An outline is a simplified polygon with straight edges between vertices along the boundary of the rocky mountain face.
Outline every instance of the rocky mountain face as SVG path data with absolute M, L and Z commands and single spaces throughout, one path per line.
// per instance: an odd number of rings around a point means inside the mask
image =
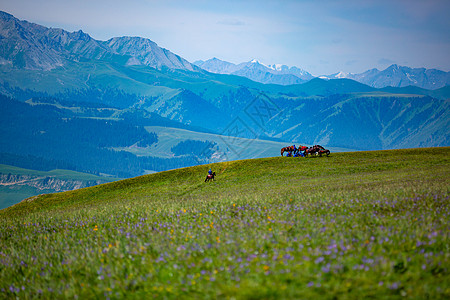
M 8 187 L 13 188 L 13 187 L 26 186 L 32 187 L 40 191 L 46 190 L 50 190 L 56 192 L 68 191 L 83 188 L 100 184 L 105 182 L 98 180 L 75 180 L 69 179 L 65 180 L 49 176 L 43 177 L 28 175 L 8 174 L 4 174 L 0 173 L 0 186 Z
M 257 82 L 271 84 L 289 85 L 294 84 L 301 84 L 313 78 L 313 76 L 307 72 L 296 67 L 289 67 L 285 65 L 271 65 L 267 66 L 255 60 L 238 64 L 238 65 L 215 58 L 205 61 L 196 61 L 194 64 L 207 71 L 214 73 L 236 75 L 245 77 Z
M 415 86 L 433 90 L 450 85 L 450 73 L 435 69 L 415 68 L 411 68 L 394 64 L 384 70 L 372 69 L 362 73 L 357 74 L 349 73 L 344 73 L 340 72 L 331 75 L 319 76 L 324 79 L 340 79 L 345 78 L 354 80 L 376 88 L 391 87 L 398 87 Z
M 166 49 L 160 47 L 154 42 L 148 39 L 137 37 L 115 37 L 103 43 L 105 45 L 110 49 L 112 53 L 130 57 L 127 61 L 127 65 L 144 65 L 153 67 L 160 70 L 163 66 L 172 69 L 180 69 L 192 71 L 199 70 L 196 66 L 190 63 L 186 60 Z
M 62 29 L 50 28 L 19 20 L 7 13 L 0 11 L 0 64 L 7 65 L 20 69 L 43 70 L 50 70 L 65 65 L 66 61 L 77 61 L 81 59 L 94 59 L 118 62 L 130 65 L 144 65 L 158 69 L 165 67 L 172 69 L 180 69 L 192 71 L 198 70 L 198 68 L 179 56 L 166 49 L 161 48 L 155 43 L 148 39 L 133 37 L 121 37 L 113 38 L 107 41 L 99 41 L 92 38 L 81 30 L 76 32 L 68 32 Z

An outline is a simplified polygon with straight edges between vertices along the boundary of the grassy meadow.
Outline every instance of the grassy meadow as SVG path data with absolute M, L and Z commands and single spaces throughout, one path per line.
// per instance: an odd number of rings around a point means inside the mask
M 279 157 L 226 162 L 162 172 L 69 192 L 39 196 L 0 211 L 0 298 L 34 299 L 88 298 L 227 299 L 445 299 L 450 298 L 450 147 L 362 152 L 333 153 L 328 157 L 298 158 Z M 207 184 L 203 181 L 210 166 L 217 173 L 216 180 Z

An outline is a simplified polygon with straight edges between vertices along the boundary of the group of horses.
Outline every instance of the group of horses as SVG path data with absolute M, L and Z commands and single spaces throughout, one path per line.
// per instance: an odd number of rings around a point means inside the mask
M 289 146 L 281 148 L 281 156 L 283 156 L 284 152 L 288 152 L 287 156 L 293 156 L 295 157 L 300 156 L 307 157 L 308 155 L 311 156 L 315 155 L 316 156 L 320 156 L 325 155 L 329 156 L 330 152 L 330 150 L 326 149 L 323 147 L 319 145 L 315 145 L 311 147 L 303 146 L 296 147 L 295 145 L 291 145 L 293 146 Z
M 303 146 L 296 147 L 295 145 L 291 145 L 293 146 L 289 146 L 281 148 L 281 156 L 283 156 L 284 152 L 288 152 L 287 156 L 293 156 L 295 157 L 300 156 L 307 157 L 308 155 L 312 156 L 313 155 L 319 156 L 326 155 L 328 156 L 330 153 L 330 151 L 319 145 L 315 145 L 311 147 Z M 208 174 L 205 179 L 205 182 L 211 181 L 215 181 L 214 180 L 216 173 L 212 171 L 212 174 Z

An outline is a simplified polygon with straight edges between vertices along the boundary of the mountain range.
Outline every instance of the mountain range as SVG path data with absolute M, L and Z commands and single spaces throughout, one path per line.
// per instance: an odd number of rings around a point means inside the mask
M 391 87 L 398 87 L 415 86 L 427 89 L 432 89 L 432 90 L 444 87 L 450 84 L 450 73 L 435 69 L 415 68 L 411 68 L 394 64 L 381 71 L 375 68 L 358 74 L 346 73 L 341 72 L 326 76 L 327 75 L 320 76 L 320 78 L 327 79 L 348 78 L 363 83 L 376 88 Z
M 411 68 L 394 64 L 381 71 L 375 68 L 358 74 L 340 72 L 329 75 L 314 76 L 306 71 L 296 67 L 289 67 L 285 65 L 276 64 L 270 65 L 264 65 L 255 59 L 249 62 L 235 64 L 215 58 L 204 61 L 200 60 L 193 63 L 210 72 L 222 74 L 231 74 L 246 77 L 257 82 L 286 85 L 297 84 L 304 83 L 316 77 L 327 80 L 332 79 L 351 79 L 375 88 L 416 86 L 421 88 L 434 90 L 440 88 L 450 85 L 450 73 L 435 69 L 415 68 Z
M 193 64 L 148 39 L 137 37 L 118 37 L 99 42 L 82 31 L 68 32 L 62 29 L 49 28 L 17 19 L 8 13 L 0 12 L 0 89 L 2 110 L 0 152 L 0 163 L 11 164 L 31 162 L 18 167 L 33 169 L 31 165 L 64 168 L 84 172 L 124 177 L 135 176 L 149 172 L 220 160 L 280 155 L 278 151 L 268 152 L 264 151 L 293 143 L 310 145 L 318 143 L 328 147 L 367 150 L 411 147 L 450 146 L 450 87 L 442 80 L 434 85 L 446 85 L 436 89 L 408 86 L 398 83 L 393 87 L 378 88 L 341 75 L 317 78 L 298 68 L 279 65 L 264 65 L 255 60 L 237 65 L 214 59 Z M 409 76 L 422 84 L 431 79 L 436 82 L 441 73 L 423 69 L 424 80 L 418 80 L 419 75 Z M 402 67 L 392 67 L 392 72 L 404 74 Z M 377 76 L 373 70 L 372 75 L 381 82 L 384 75 Z M 179 145 L 190 145 L 184 153 Z
M 68 32 L 62 29 L 50 28 L 20 20 L 5 12 L 0 12 L 0 35 L 2 39 L 0 43 L 0 64 L 32 70 L 41 70 L 46 71 L 65 66 L 70 61 L 76 61 L 94 59 L 122 63 L 126 65 L 143 65 L 159 69 L 163 68 L 188 70 L 193 71 L 199 69 L 179 56 L 159 46 L 151 40 L 138 37 L 131 37 L 113 38 L 106 41 L 99 41 L 92 38 L 81 30 L 76 32 Z
M 212 73 L 227 74 L 242 76 L 257 82 L 264 83 L 287 85 L 304 83 L 316 77 L 306 71 L 299 68 L 279 64 L 265 65 L 255 59 L 249 62 L 235 64 L 215 58 L 204 61 L 197 61 L 193 64 L 168 50 L 160 47 L 153 41 L 139 37 L 117 37 L 104 41 L 95 40 L 81 30 L 76 32 L 69 32 L 56 28 L 48 28 L 40 25 L 18 20 L 8 13 L 0 11 L 0 32 L 2 39 L 0 53 L 0 64 L 33 70 L 49 70 L 63 66 L 69 61 L 84 59 L 92 59 L 116 62 L 127 65 L 143 65 L 161 70 L 163 68 L 196 71 L 203 69 Z M 427 89 L 438 89 L 450 84 L 450 73 L 434 69 L 414 68 L 392 65 L 384 70 L 372 69 L 359 74 L 338 72 L 334 74 L 317 76 L 323 79 L 340 79 L 345 78 L 354 80 L 376 88 L 416 86 Z
M 304 83 L 314 78 L 312 75 L 305 71 L 296 67 L 289 67 L 285 65 L 264 65 L 254 58 L 252 61 L 238 64 L 238 65 L 215 58 L 205 61 L 196 61 L 194 64 L 210 72 L 222 74 L 228 74 L 242 76 L 251 79 L 251 80 L 267 84 L 276 84 L 287 85 Z

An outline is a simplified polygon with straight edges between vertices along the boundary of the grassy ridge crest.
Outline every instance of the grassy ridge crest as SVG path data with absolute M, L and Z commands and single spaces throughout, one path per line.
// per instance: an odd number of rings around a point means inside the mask
M 333 190 L 340 186 L 341 191 L 357 193 L 365 191 L 363 178 L 368 180 L 375 179 L 370 184 L 380 184 L 379 189 L 389 185 L 395 178 L 408 179 L 402 178 L 408 173 L 412 179 L 414 174 L 419 175 L 423 172 L 431 173 L 430 176 L 436 176 L 447 179 L 443 174 L 449 175 L 450 156 L 446 155 L 450 153 L 450 147 L 426 148 L 392 150 L 333 153 L 331 157 L 315 158 L 310 159 L 278 157 L 255 159 L 240 160 L 183 168 L 150 174 L 78 190 L 59 193 L 42 195 L 28 199 L 12 207 L 0 211 L 1 216 L 20 215 L 43 210 L 53 210 L 96 205 L 102 205 L 103 200 L 109 202 L 126 197 L 151 200 L 164 199 L 177 199 L 181 201 L 186 198 L 201 197 L 208 198 L 225 197 L 230 194 L 235 194 L 253 191 L 270 195 L 282 194 L 290 191 L 294 194 L 299 191 L 322 183 L 324 187 Z M 210 166 L 218 175 L 216 181 L 210 185 L 202 183 Z M 361 182 L 361 186 L 357 187 L 352 180 L 358 178 Z M 427 172 L 426 168 L 434 168 Z M 420 181 L 420 175 L 415 180 Z M 348 177 L 347 181 L 342 179 Z

